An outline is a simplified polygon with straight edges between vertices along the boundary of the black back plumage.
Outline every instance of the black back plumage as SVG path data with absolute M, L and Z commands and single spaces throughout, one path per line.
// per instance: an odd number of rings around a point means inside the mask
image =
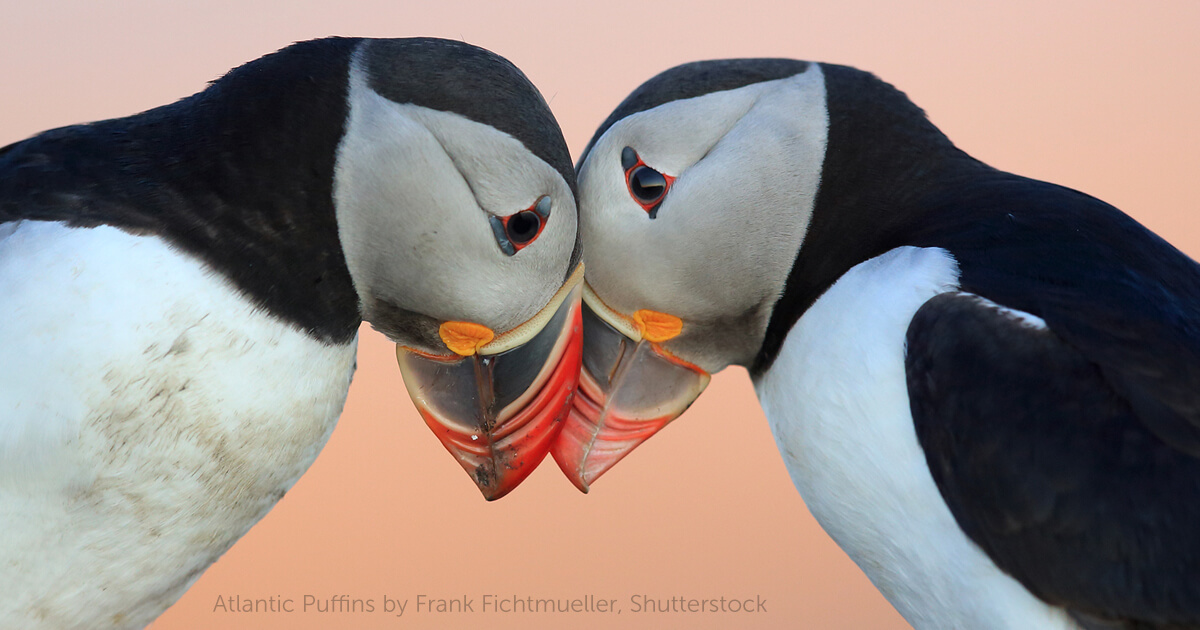
M 298 44 L 235 69 L 197 95 L 133 116 L 52 130 L 10 147 L 0 158 L 0 223 L 24 219 L 64 222 L 81 228 L 108 225 L 134 232 L 159 235 L 212 266 L 268 310 L 330 342 L 343 343 L 354 337 L 359 321 L 357 298 L 339 243 L 332 198 L 334 160 L 346 115 L 346 78 L 356 39 L 329 39 Z
M 905 244 L 906 234 L 923 220 L 924 199 L 932 190 L 932 181 L 969 180 L 991 169 L 957 149 L 903 93 L 866 72 L 843 66 L 820 64 L 825 78 L 829 122 L 826 153 L 812 216 L 805 238 L 791 269 L 784 290 L 771 315 L 763 343 L 750 369 L 752 375 L 760 374 L 771 366 L 791 328 L 820 295 L 852 266 Z

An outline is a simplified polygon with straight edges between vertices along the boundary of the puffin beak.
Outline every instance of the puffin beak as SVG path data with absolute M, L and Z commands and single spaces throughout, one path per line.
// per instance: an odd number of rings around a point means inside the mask
M 582 264 L 551 301 L 538 315 L 510 332 L 495 338 L 487 327 L 467 322 L 447 322 L 441 326 L 441 338 L 455 354 L 437 357 L 398 345 L 397 357 L 406 387 L 427 425 L 472 478 L 487 500 L 499 499 L 515 488 L 542 462 L 559 433 L 577 387 L 581 359 L 582 333 L 580 300 Z
M 660 343 L 680 333 L 682 322 L 676 317 L 651 311 L 637 311 L 631 320 L 609 309 L 585 284 L 583 314 L 584 349 L 579 389 L 569 417 L 551 452 L 562 470 L 578 489 L 586 493 L 593 482 L 639 445 L 685 411 L 707 386 L 711 375 L 698 367 L 673 356 L 661 347 Z

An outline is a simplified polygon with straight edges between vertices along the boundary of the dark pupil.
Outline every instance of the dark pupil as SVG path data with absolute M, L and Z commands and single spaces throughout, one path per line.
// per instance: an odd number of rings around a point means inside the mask
M 524 244 L 530 241 L 537 235 L 540 224 L 540 219 L 535 212 L 525 210 L 514 215 L 507 221 L 507 233 L 510 240 L 516 244 Z
M 630 188 L 634 195 L 641 201 L 647 203 L 656 201 L 663 195 L 666 185 L 666 180 L 662 174 L 646 166 L 640 166 L 630 174 Z

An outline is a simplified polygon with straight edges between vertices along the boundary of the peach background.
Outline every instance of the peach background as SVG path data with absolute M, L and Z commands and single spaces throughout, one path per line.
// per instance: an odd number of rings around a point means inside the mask
M 757 0 L 568 3 L 539 0 L 410 2 L 32 2 L 0 1 L 0 145 L 46 128 L 139 111 L 192 93 L 233 66 L 297 40 L 331 34 L 462 38 L 510 57 L 543 91 L 558 116 L 575 156 L 614 105 L 645 78 L 678 62 L 725 56 L 786 56 L 851 64 L 874 72 L 905 90 L 962 148 L 999 167 L 1078 188 L 1118 205 L 1194 256 L 1200 253 L 1200 176 L 1200 4 L 1192 0 L 1147 3 L 1023 0 L 992 3 Z M 207 628 L 488 627 L 903 628 L 907 626 L 809 517 L 786 475 L 743 370 L 723 372 L 689 413 L 599 482 L 588 497 L 575 492 L 550 461 L 509 498 L 488 505 L 420 421 L 403 390 L 388 343 L 364 328 L 359 371 L 342 421 L 320 459 L 282 502 L 158 621 L 153 630 Z M 357 614 L 214 614 L 218 595 L 258 598 L 347 595 L 362 598 L 471 595 L 486 593 L 560 597 L 592 595 L 622 599 L 624 615 L 421 615 Z M 640 593 L 666 597 L 762 596 L 768 613 L 633 616 L 626 597 Z

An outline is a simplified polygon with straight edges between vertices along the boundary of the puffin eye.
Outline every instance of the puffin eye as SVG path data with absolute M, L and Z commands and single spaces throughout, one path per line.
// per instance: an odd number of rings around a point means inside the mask
M 502 217 L 490 215 L 489 219 L 496 241 L 505 255 L 512 256 L 538 238 L 550 216 L 552 205 L 552 199 L 547 195 L 543 195 L 531 207 L 508 216 Z
M 656 203 L 665 195 L 667 184 L 666 180 L 662 174 L 644 165 L 634 169 L 629 176 L 629 185 L 631 191 L 638 201 L 644 204 L 651 204 Z
M 631 147 L 624 147 L 621 153 L 621 162 L 625 175 L 630 195 L 648 214 L 650 219 L 656 218 L 657 212 L 671 185 L 675 178 L 664 174 L 646 165 Z
M 526 245 L 536 237 L 541 228 L 541 219 L 538 214 L 532 211 L 526 210 L 509 217 L 506 226 L 506 233 L 509 239 L 514 245 L 521 246 Z

